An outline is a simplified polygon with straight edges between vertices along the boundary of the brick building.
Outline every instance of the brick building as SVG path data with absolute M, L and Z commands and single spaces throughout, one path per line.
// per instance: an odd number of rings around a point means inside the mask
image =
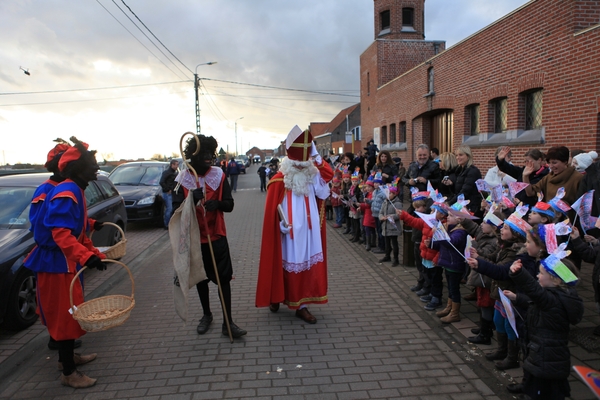
M 320 154 L 325 157 L 329 155 L 329 150 L 333 150 L 335 154 L 339 154 L 347 152 L 356 152 L 361 149 L 361 111 L 360 102 L 340 111 L 331 122 L 325 124 L 321 123 L 311 123 L 310 125 L 317 148 Z M 352 137 L 347 142 L 346 137 L 346 132 L 351 132 Z
M 374 42 L 360 55 L 361 103 L 361 122 L 365 141 L 374 138 L 380 148 L 395 151 L 405 161 L 413 161 L 416 146 L 424 142 L 443 151 L 451 151 L 463 143 L 472 147 L 476 164 L 484 171 L 493 165 L 493 153 L 499 145 L 510 145 L 513 149 L 514 162 L 522 163 L 525 150 L 535 147 L 545 150 L 551 146 L 564 145 L 589 151 L 600 147 L 600 2 L 579 0 L 533 0 L 448 49 L 444 42 L 424 40 L 424 0 L 374 0 Z

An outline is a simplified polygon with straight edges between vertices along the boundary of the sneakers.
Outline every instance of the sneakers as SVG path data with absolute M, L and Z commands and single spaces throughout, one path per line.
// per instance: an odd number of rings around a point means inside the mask
M 422 296 L 426 296 L 430 294 L 430 289 L 424 287 L 422 288 L 416 292 L 416 295 L 422 297 Z
M 73 373 L 67 376 L 61 374 L 60 378 L 61 384 L 65 386 L 69 386 L 75 388 L 85 388 L 93 386 L 96 384 L 97 380 L 89 377 L 76 369 Z
M 74 353 L 74 355 L 73 359 L 76 366 L 83 365 L 95 360 L 97 357 L 97 353 L 94 353 L 86 355 L 82 355 L 78 353 Z M 63 363 L 59 361 L 57 366 L 59 371 L 63 371 Z
M 200 321 L 197 327 L 197 333 L 200 334 L 204 334 L 208 331 L 209 327 L 213 320 L 213 318 L 212 314 L 210 315 L 204 315 Z
M 431 301 L 432 300 L 432 296 L 431 294 L 427 294 L 425 295 L 420 297 L 420 300 L 423 302 L 427 303 Z
M 400 266 L 400 264 L 398 259 L 395 259 L 392 264 L 391 267 L 396 267 Z
M 378 262 L 380 263 L 387 262 L 391 261 L 391 258 L 389 257 L 385 257 L 381 258 Z
M 442 307 L 442 303 L 439 299 L 435 298 L 432 297 L 431 301 L 430 301 L 426 304 L 424 308 L 428 311 L 432 311 L 438 308 Z
M 231 322 L 230 325 L 232 336 L 234 338 L 238 338 L 247 334 L 247 331 L 240 328 L 235 324 Z M 222 334 L 225 336 L 229 336 L 228 329 L 227 331 L 227 326 L 224 322 L 224 324 L 222 324 Z
M 413 286 L 409 289 L 413 292 L 418 292 L 423 288 L 422 285 L 421 285 L 418 284 Z

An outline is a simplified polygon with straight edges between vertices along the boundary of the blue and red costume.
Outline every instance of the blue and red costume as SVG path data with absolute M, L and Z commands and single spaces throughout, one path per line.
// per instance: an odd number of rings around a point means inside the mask
M 49 332 L 51 337 L 57 341 L 75 339 L 85 334 L 69 312 L 70 308 L 69 292 L 70 284 L 78 270 L 94 255 L 104 260 L 105 256 L 96 249 L 86 234 L 90 221 L 87 216 L 87 210 L 84 192 L 73 180 L 67 179 L 57 185 L 43 196 L 43 186 L 47 189 L 50 184 L 40 186 L 32 202 L 31 224 L 37 246 L 32 250 L 25 261 L 25 266 L 37 274 L 37 286 L 38 314 Z M 84 301 L 82 280 L 78 280 L 73 287 L 73 300 L 75 306 Z

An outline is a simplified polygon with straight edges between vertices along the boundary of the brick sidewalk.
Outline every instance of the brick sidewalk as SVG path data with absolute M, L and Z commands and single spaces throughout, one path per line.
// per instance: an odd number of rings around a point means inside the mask
M 284 307 L 276 314 L 253 307 L 260 247 L 264 194 L 259 191 L 259 182 L 253 166 L 246 176 L 240 176 L 234 212 L 227 216 L 227 226 L 236 279 L 232 282 L 234 321 L 250 333 L 232 344 L 220 331 L 222 320 L 215 286 L 211 286 L 211 300 L 215 321 L 206 335 L 198 336 L 194 329 L 202 313 L 195 291 L 190 291 L 190 321 L 186 327 L 174 313 L 172 302 L 172 268 L 170 246 L 163 236 L 144 257 L 144 266 L 135 270 L 136 290 L 136 306 L 129 320 L 121 327 L 84 336 L 84 352 L 98 352 L 98 359 L 80 369 L 99 381 L 94 388 L 76 390 L 60 386 L 56 369 L 57 353 L 44 350 L 19 367 L 7 382 L 1 382 L 0 398 L 91 399 L 111 398 L 178 399 L 239 398 L 292 399 L 360 399 L 383 398 L 456 399 L 511 399 L 503 386 L 510 381 L 507 375 L 498 373 L 481 355 L 481 348 L 467 344 L 463 333 L 474 325 L 474 306 L 464 306 L 463 321 L 453 326 L 442 326 L 438 318 L 422 309 L 423 305 L 408 288 L 415 282 L 415 268 L 392 268 L 376 263 L 376 256 L 349 242 L 338 230 L 328 228 L 329 304 L 309 307 L 319 321 L 316 325 L 305 324 Z M 594 398 L 577 381 L 572 381 L 574 399 Z M 113 289 L 119 293 L 128 293 L 129 282 L 123 281 Z

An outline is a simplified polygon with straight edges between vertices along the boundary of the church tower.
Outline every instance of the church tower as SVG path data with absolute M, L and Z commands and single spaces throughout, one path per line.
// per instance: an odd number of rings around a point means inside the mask
M 424 40 L 424 6 L 425 0 L 374 0 L 374 39 L 385 39 Z

